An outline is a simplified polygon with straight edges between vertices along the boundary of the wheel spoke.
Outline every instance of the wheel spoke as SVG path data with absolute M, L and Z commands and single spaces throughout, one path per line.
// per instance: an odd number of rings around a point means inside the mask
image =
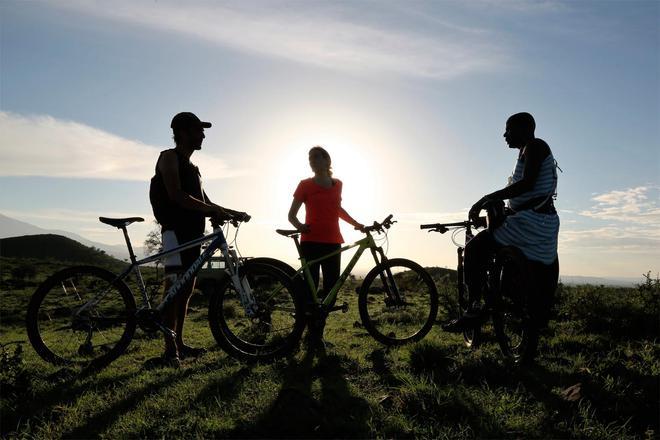
M 130 292 L 124 285 L 116 283 L 116 276 L 102 269 L 87 266 L 65 269 L 55 274 L 40 285 L 31 300 L 28 312 L 28 333 L 31 342 L 39 354 L 46 360 L 56 363 L 77 363 L 82 365 L 107 363 L 123 351 L 134 331 L 134 322 L 127 309 L 134 310 L 134 301 Z M 94 300 L 94 304 L 81 312 L 80 308 Z
M 243 276 L 249 283 L 255 303 L 254 313 L 249 313 L 241 303 L 239 295 L 232 283 L 226 283 L 212 300 L 209 309 L 209 320 L 214 337 L 228 353 L 240 358 L 262 359 L 277 356 L 292 348 L 295 341 L 302 332 L 304 326 L 292 283 L 287 275 L 263 263 L 252 263 L 248 262 L 240 270 Z
M 388 260 L 383 266 L 368 274 L 361 289 L 359 304 L 361 317 L 366 329 L 378 340 L 387 344 L 397 344 L 419 340 L 429 331 L 433 323 L 437 309 L 437 294 L 434 283 L 428 274 L 417 264 L 408 260 L 398 259 Z M 398 293 L 398 298 L 393 297 L 394 292 L 388 292 L 387 286 L 383 284 L 383 278 L 391 288 L 395 288 Z M 387 273 L 393 274 L 390 278 Z

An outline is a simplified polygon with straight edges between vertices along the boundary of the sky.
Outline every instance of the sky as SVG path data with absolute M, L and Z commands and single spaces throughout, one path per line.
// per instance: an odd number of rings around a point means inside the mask
M 191 157 L 202 173 L 205 190 L 216 204 L 249 212 L 254 219 L 240 228 L 237 243 L 243 256 L 270 256 L 296 263 L 294 243 L 274 233 L 275 228 L 288 228 L 287 214 L 297 182 L 312 175 L 307 162 L 307 149 L 321 143 L 331 154 L 335 176 L 344 182 L 343 207 L 365 225 L 393 213 L 397 221 L 383 243 L 390 257 L 407 257 L 427 266 L 455 267 L 455 247 L 449 236 L 419 231 L 420 223 L 463 220 L 470 206 L 485 194 L 504 187 L 516 161 L 517 151 L 508 149 L 502 137 L 506 117 L 523 110 L 535 115 L 537 136 L 548 142 L 561 169 L 556 204 L 560 215 L 559 256 L 562 275 L 634 277 L 660 268 L 660 1 L 529 1 L 525 0 L 417 1 L 200 1 L 188 2 L 160 1 L 0 1 L 0 213 L 43 228 L 66 230 L 108 245 L 124 242 L 120 232 L 97 221 L 99 216 L 143 216 L 147 221 L 128 228 L 133 242 L 139 244 L 155 226 L 147 193 L 159 152 L 173 146 L 169 124 L 173 114 L 187 110 L 212 123 L 201 150 Z M 344 223 L 341 228 L 347 243 L 361 238 L 360 234 Z M 359 274 L 374 264 L 366 254 L 356 269 Z

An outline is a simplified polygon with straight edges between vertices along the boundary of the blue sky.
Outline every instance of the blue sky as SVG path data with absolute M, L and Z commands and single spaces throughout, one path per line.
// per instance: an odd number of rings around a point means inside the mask
M 560 258 L 563 275 L 632 276 L 660 269 L 660 3 L 655 1 L 497 1 L 205 2 L 169 2 L 15 1 L 0 1 L 0 213 L 43 227 L 65 229 L 104 243 L 121 243 L 121 235 L 96 220 L 99 215 L 141 215 L 151 219 L 147 185 L 159 150 L 171 147 L 169 120 L 177 111 L 188 110 L 213 123 L 201 152 L 192 156 L 203 172 L 207 191 L 216 203 L 252 213 L 255 219 L 241 230 L 239 245 L 245 255 L 270 255 L 294 262 L 294 246 L 272 232 L 287 225 L 286 214 L 297 181 L 310 175 L 305 154 L 312 144 L 325 144 L 332 155 L 336 176 L 344 181 L 344 206 L 364 224 L 392 213 L 400 220 L 390 234 L 389 255 L 410 257 L 427 265 L 454 266 L 455 251 L 449 237 L 428 235 L 417 228 L 421 222 L 460 220 L 470 205 L 484 194 L 503 186 L 515 163 L 515 153 L 507 149 L 501 135 L 509 114 L 529 110 L 537 119 L 537 135 L 549 143 L 562 169 L 557 204 L 561 215 Z M 131 226 L 132 238 L 139 243 L 154 224 Z M 347 241 L 360 235 L 344 227 Z

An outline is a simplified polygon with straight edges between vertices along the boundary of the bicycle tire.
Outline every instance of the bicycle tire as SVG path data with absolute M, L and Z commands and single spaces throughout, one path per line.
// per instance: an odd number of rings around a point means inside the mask
M 256 257 L 248 260 L 253 263 L 260 263 L 272 266 L 282 271 L 293 281 L 295 290 L 301 295 L 304 293 L 308 295 L 309 288 L 308 288 L 303 275 L 291 266 L 285 262 L 271 257 Z M 310 296 L 305 296 L 305 298 L 312 297 Z
M 438 308 L 438 296 L 435 284 L 430 275 L 419 264 L 407 259 L 398 258 L 385 261 L 372 269 L 365 278 L 360 288 L 358 302 L 361 319 L 364 326 L 374 339 L 386 345 L 399 345 L 419 341 L 428 334 L 434 324 Z M 403 299 L 403 304 L 393 302 L 383 285 L 380 274 L 386 277 L 389 271 Z
M 469 330 L 464 330 L 463 335 L 464 345 L 468 348 L 476 349 L 481 343 L 482 339 L 481 326 L 476 326 Z
M 55 365 L 78 366 L 90 368 L 100 368 L 110 363 L 125 351 L 133 337 L 136 326 L 135 312 L 136 308 L 134 297 L 127 285 L 110 271 L 94 266 L 75 266 L 56 272 L 39 285 L 30 300 L 27 311 L 26 324 L 29 341 L 39 356 L 46 361 Z M 98 303 L 78 315 L 74 313 L 103 289 L 109 289 Z
M 305 325 L 303 305 L 290 278 L 282 271 L 270 265 L 249 260 L 239 267 L 238 275 L 241 280 L 247 280 L 257 303 L 257 313 L 255 317 L 250 318 L 241 303 L 230 276 L 223 279 L 218 290 L 212 297 L 209 304 L 209 324 L 215 340 L 230 356 L 243 361 L 267 361 L 287 355 L 296 348 L 301 338 Z M 273 298 L 271 292 L 277 292 L 277 296 Z
M 266 264 L 274 267 L 282 271 L 288 276 L 292 279 L 296 274 L 296 270 L 291 266 L 285 262 L 274 258 L 268 257 L 255 257 L 248 260 L 251 263 L 255 263 Z
M 463 331 L 463 340 L 466 347 L 474 349 L 480 345 L 482 340 L 481 325 L 476 325 L 471 329 Z M 462 285 L 457 285 L 458 303 L 457 305 L 458 309 L 458 317 L 463 316 L 473 306 L 469 304 L 467 296 L 467 287 L 465 283 L 461 281 L 457 281 Z
M 520 363 L 530 361 L 535 357 L 538 342 L 539 334 L 529 309 L 528 295 L 530 294 L 530 281 L 528 276 L 527 261 L 520 251 L 511 247 L 504 247 L 497 252 L 494 273 L 496 289 L 495 305 L 493 313 L 493 324 L 498 343 L 503 354 L 515 363 Z

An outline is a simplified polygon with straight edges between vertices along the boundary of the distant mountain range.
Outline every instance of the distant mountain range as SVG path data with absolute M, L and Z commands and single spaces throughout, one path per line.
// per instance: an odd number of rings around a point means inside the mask
M 614 287 L 634 287 L 643 282 L 642 276 L 638 277 L 605 278 L 603 277 L 573 276 L 567 276 L 561 275 L 559 280 L 563 283 L 569 285 L 582 285 L 586 284 L 595 285 L 602 285 Z
M 44 229 L 0 214 L 0 239 L 28 235 L 45 235 L 50 234 L 63 236 L 76 241 L 86 246 L 93 247 L 103 250 L 109 255 L 122 260 L 129 258 L 127 249 L 125 244 L 119 245 L 109 245 L 89 240 L 77 234 L 66 231 L 58 230 Z M 136 243 L 132 243 L 136 256 L 140 257 L 144 255 L 144 250 L 143 246 L 136 246 Z

